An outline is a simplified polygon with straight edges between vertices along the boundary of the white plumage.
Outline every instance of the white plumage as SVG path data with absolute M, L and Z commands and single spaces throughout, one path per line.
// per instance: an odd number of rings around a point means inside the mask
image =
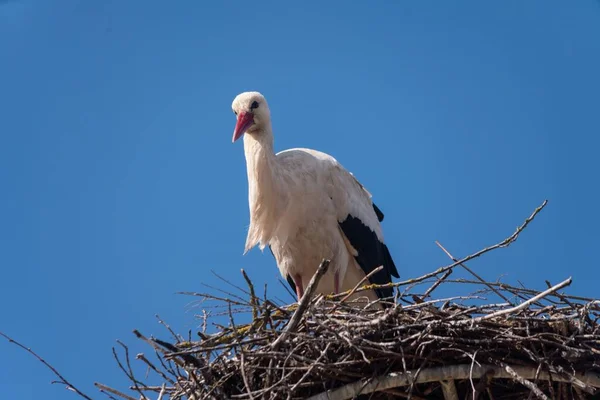
M 323 258 L 331 260 L 329 271 L 321 280 L 316 293 L 335 293 L 351 289 L 368 273 L 380 265 L 384 266 L 383 270 L 373 275 L 369 281 L 373 283 L 389 283 L 392 275 L 398 277 L 398 273 L 385 244 L 380 223 L 384 215 L 373 205 L 370 193 L 330 155 L 314 150 L 301 148 L 286 150 L 275 154 L 269 108 L 265 99 L 259 92 L 246 92 L 237 96 L 231 106 L 238 117 L 232 141 L 238 140 L 244 133 L 244 146 L 249 187 L 250 224 L 244 254 L 257 244 L 261 250 L 269 246 L 275 258 L 281 274 L 295 290 L 299 299 Z M 372 300 L 392 296 L 392 289 L 362 292 Z

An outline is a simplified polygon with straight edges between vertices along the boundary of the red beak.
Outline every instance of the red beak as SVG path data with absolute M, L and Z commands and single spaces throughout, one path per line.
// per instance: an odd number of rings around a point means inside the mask
M 234 142 L 240 138 L 254 122 L 253 114 L 248 112 L 240 112 L 238 116 L 236 124 L 233 135 L 232 142 Z

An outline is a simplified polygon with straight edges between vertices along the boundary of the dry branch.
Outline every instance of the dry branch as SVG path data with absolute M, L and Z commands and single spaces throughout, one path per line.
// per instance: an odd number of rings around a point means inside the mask
M 78 389 L 72 384 L 51 365 L 35 352 L 29 348 L 17 341 L 13 339 L 4 333 L 0 331 L 0 335 L 9 341 L 9 343 L 12 343 L 29 353 L 37 359 L 49 369 L 60 379 L 52 383 L 58 383 L 63 385 L 69 390 L 73 391 L 85 399 L 92 400 L 91 398 Z
M 284 329 L 281 335 L 271 346 L 274 350 L 288 337 L 289 333 L 294 331 L 298 325 L 309 303 L 312 298 L 315 291 L 322 276 L 327 272 L 330 262 L 329 260 L 323 260 L 315 273 L 311 279 L 301 300 L 295 312 L 287 325 Z

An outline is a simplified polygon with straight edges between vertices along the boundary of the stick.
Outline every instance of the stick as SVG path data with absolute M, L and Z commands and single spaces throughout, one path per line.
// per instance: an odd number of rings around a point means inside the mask
M 507 309 L 502 310 L 486 315 L 478 317 L 473 319 L 472 322 L 477 322 L 516 312 L 527 307 L 531 304 L 552 293 L 562 288 L 570 285 L 572 281 L 571 276 L 569 278 L 550 288 L 544 291 L 517 306 Z
M 134 388 L 141 396 L 141 400 L 148 400 L 144 393 L 140 389 L 139 384 L 146 386 L 146 384 L 136 379 L 131 368 L 128 349 L 126 345 L 121 342 L 122 341 L 117 340 L 117 342 L 124 348 L 125 352 L 125 357 L 128 369 L 125 368 L 123 364 L 122 364 L 114 347 L 112 349 L 113 355 L 119 367 L 132 382 L 134 384 Z
M 512 368 L 508 365 L 501 363 L 502 366 L 512 377 L 514 379 L 520 383 L 524 386 L 530 389 L 539 399 L 546 400 L 550 400 L 539 388 L 539 387 L 532 382 L 525 378 L 521 376 Z M 536 371 L 536 373 L 540 371 Z
M 463 263 L 458 264 L 461 266 L 478 279 L 482 283 L 485 285 L 496 294 L 504 300 L 511 305 L 513 305 L 513 303 L 499 291 L 495 289 L 492 285 L 489 284 L 482 278 Z M 451 259 L 455 262 L 459 261 L 451 255 L 438 241 L 434 241 L 446 254 Z
M 517 239 L 519 235 L 546 205 L 548 201 L 544 200 L 542 204 L 534 210 L 534 211 L 525 221 L 522 225 L 518 227 L 512 235 L 500 242 L 496 244 L 483 249 L 451 264 L 447 266 L 441 267 L 435 271 L 424 275 L 420 277 L 407 280 L 404 281 L 377 286 L 377 288 L 383 288 L 401 286 L 417 283 L 438 275 L 441 273 L 454 268 L 459 265 L 482 255 L 495 249 L 507 247 Z
M 244 353 L 243 349 L 240 349 L 240 370 L 245 388 L 246 388 L 247 393 L 251 400 L 254 400 L 254 397 L 252 393 L 251 387 L 249 383 L 245 372 L 244 363 Z
M 355 293 L 356 290 L 366 281 L 372 276 L 383 269 L 383 266 L 379 266 L 373 270 L 368 274 L 362 278 L 348 294 L 339 301 L 343 302 L 347 300 L 351 295 Z
M 315 273 L 311 279 L 303 296 L 301 299 L 298 307 L 292 316 L 288 324 L 284 329 L 281 335 L 273 342 L 271 346 L 273 349 L 277 349 L 280 344 L 286 339 L 290 332 L 294 331 L 297 327 L 300 321 L 302 316 L 307 308 L 310 300 L 317 287 L 318 283 L 323 275 L 327 272 L 330 262 L 329 260 L 323 260 Z
M 291 387 L 290 392 L 290 393 L 294 393 L 299 386 L 313 371 L 325 356 L 326 356 L 329 349 L 331 345 L 331 343 L 327 343 L 327 344 L 324 349 L 318 357 L 312 364 L 310 367 L 300 379 Z
M 183 341 L 183 338 L 176 334 L 166 322 L 164 322 L 158 314 L 154 314 L 157 319 L 159 324 L 163 325 L 171 334 L 177 342 Z
M 123 398 L 127 400 L 137 400 L 137 399 L 121 392 L 117 390 L 100 383 L 95 382 L 94 385 L 102 392 L 107 392 Z
M 7 339 L 9 343 L 12 343 L 16 345 L 26 351 L 32 355 L 48 368 L 60 379 L 59 383 L 65 385 L 67 389 L 75 392 L 82 397 L 88 400 L 92 400 L 92 398 L 83 393 L 68 381 L 51 365 L 47 362 L 31 349 L 22 344 L 0 331 L 0 335 Z
M 147 366 L 153 370 L 158 374 L 164 379 L 170 383 L 170 384 L 175 385 L 175 382 L 162 371 L 157 369 L 155 365 L 147 359 L 143 353 L 140 353 L 136 355 L 136 359 L 143 361 Z
M 161 387 L 161 390 L 158 396 L 157 400 L 162 400 L 163 397 L 166 392 L 166 386 L 164 382 Z
M 443 276 L 436 280 L 436 282 L 429 288 L 426 291 L 420 299 L 421 301 L 425 301 L 425 300 L 438 286 L 444 282 L 453 271 L 454 270 L 449 270 L 445 272 Z
M 255 293 L 255 290 L 253 285 L 252 282 L 247 274 L 244 269 L 241 269 L 241 272 L 249 288 L 250 294 L 250 303 L 252 307 L 252 311 L 253 321 L 257 319 L 258 317 L 258 299 Z

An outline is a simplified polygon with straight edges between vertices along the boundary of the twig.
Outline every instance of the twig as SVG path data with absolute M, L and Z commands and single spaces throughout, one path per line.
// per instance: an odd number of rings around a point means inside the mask
M 100 383 L 97 382 L 93 384 L 101 391 L 104 391 L 115 395 L 123 398 L 127 400 L 138 400 L 133 397 L 130 396 L 110 387 Z
M 104 394 L 106 396 L 111 400 L 119 400 L 113 396 L 108 392 L 104 390 L 100 389 L 99 388 L 100 393 Z
M 217 277 L 219 279 L 225 283 L 240 291 L 245 294 L 248 294 L 243 288 L 232 283 L 228 280 L 223 277 L 222 277 L 213 270 L 211 270 L 211 273 Z M 223 293 L 227 293 L 226 291 L 220 290 Z M 241 300 L 244 300 L 240 297 L 237 297 Z M 208 285 L 204 284 L 205 286 L 209 287 Z
M 137 330 L 133 330 L 134 335 L 138 338 L 149 344 L 152 347 L 158 352 L 163 353 L 161 354 L 166 355 L 168 352 L 161 347 L 152 340 L 147 338 L 136 329 Z M 182 367 L 185 365 L 183 361 L 179 359 L 175 358 L 171 360 L 177 364 L 177 365 Z
M 448 278 L 448 276 L 452 274 L 453 270 L 451 269 L 447 271 L 446 271 L 443 276 L 436 280 L 436 282 L 429 288 L 426 291 L 423 295 L 420 300 L 423 301 L 441 284 Z
M 536 295 L 540 293 L 538 290 L 516 287 L 503 282 L 487 282 L 488 284 L 498 288 L 502 290 L 507 290 L 514 294 L 519 294 Z M 453 279 L 445 281 L 451 283 L 468 284 L 477 285 L 481 285 L 481 282 L 475 280 L 465 279 Z M 586 297 L 573 295 L 569 295 L 562 293 L 561 296 L 571 300 L 590 302 L 595 299 Z M 556 297 L 560 299 L 560 295 L 559 297 L 558 294 L 552 293 L 549 297 Z
M 163 397 L 166 392 L 166 385 L 164 382 L 161 387 L 161 389 L 157 398 L 157 400 L 162 400 Z
M 243 349 L 240 349 L 240 369 L 245 388 L 246 388 L 247 393 L 251 400 L 254 400 L 254 397 L 252 393 L 251 387 L 248 381 L 245 370 L 244 363 L 244 353 Z
M 579 330 L 582 334 L 582 330 L 586 320 L 590 320 L 585 310 L 582 310 L 581 313 L 580 323 Z M 556 292 L 555 295 L 559 297 L 562 301 L 569 305 L 573 310 L 577 310 L 577 307 L 570 301 L 564 296 L 560 293 Z M 546 283 L 548 287 L 551 287 L 551 283 L 547 280 L 545 280 L 545 284 Z
M 131 367 L 129 355 L 129 351 L 127 346 L 119 340 L 117 340 L 117 343 L 122 346 L 125 352 L 125 358 L 127 366 L 126 370 L 120 361 L 116 352 L 115 348 L 113 346 L 113 354 L 119 366 L 132 382 L 133 382 L 135 390 L 140 394 L 143 400 L 148 400 L 144 393 L 139 389 L 139 384 L 146 385 L 142 382 L 137 380 L 134 375 L 133 371 Z
M 321 353 L 318 357 L 302 377 L 291 387 L 290 391 L 290 395 L 294 393 L 297 389 L 313 371 L 318 365 L 325 356 L 326 356 L 331 345 L 331 343 L 327 343 L 327 344 Z
M 295 331 L 311 299 L 322 276 L 327 272 L 330 262 L 329 260 L 323 260 L 315 273 L 311 279 L 302 298 L 301 299 L 299 304 L 288 324 L 284 329 L 281 335 L 273 342 L 271 346 L 273 349 L 277 349 L 280 344 L 286 339 L 290 332 Z
M 254 286 L 251 281 L 244 269 L 241 269 L 242 274 L 248 285 L 250 293 L 250 303 L 252 306 L 252 313 L 253 321 L 257 319 L 258 317 L 258 299 L 255 293 Z
M 162 371 L 157 369 L 155 365 L 147 359 L 143 353 L 140 353 L 136 355 L 136 359 L 141 360 L 164 379 L 168 382 L 173 385 L 175 385 L 175 382 Z
M 88 396 L 78 389 L 65 378 L 51 365 L 35 352 L 29 348 L 0 331 L 0 335 L 7 339 L 9 343 L 12 343 L 31 354 L 54 373 L 60 380 L 58 383 L 65 385 L 67 389 L 73 391 L 85 399 L 92 400 L 92 398 Z
M 536 373 L 533 379 L 534 383 L 533 381 L 534 385 L 538 380 L 539 374 L 540 373 L 542 369 L 543 363 L 539 363 Z M 530 400 L 531 398 L 535 393 L 535 391 L 531 390 L 527 400 Z
M 478 350 L 476 350 L 474 354 L 471 357 L 471 355 L 467 353 L 471 358 L 472 359 L 469 378 L 470 383 L 473 393 L 473 400 L 475 400 L 476 393 L 476 389 L 473 380 L 473 368 L 476 362 L 476 358 Z M 476 364 L 480 365 L 479 363 Z
M 514 313 L 527 307 L 531 304 L 552 293 L 562 288 L 570 285 L 572 281 L 571 276 L 569 278 L 550 288 L 542 292 L 517 306 L 507 309 L 498 311 L 493 313 L 478 317 L 473 319 L 473 322 L 477 322 L 494 318 L 504 315 Z
M 176 341 L 178 342 L 183 341 L 183 339 L 173 331 L 169 325 L 163 320 L 161 318 L 158 314 L 155 314 L 155 316 L 160 324 L 164 326 L 171 334 Z
M 539 399 L 546 400 L 550 400 L 539 388 L 539 387 L 532 382 L 525 378 L 521 376 L 512 368 L 508 365 L 504 363 L 500 363 L 502 367 L 514 379 L 532 391 Z M 536 371 L 536 375 L 540 371 Z
M 482 278 L 463 263 L 458 264 L 470 273 L 482 283 L 485 285 L 496 294 L 508 303 L 512 305 L 514 304 L 500 292 L 491 285 L 490 285 Z M 435 241 L 436 245 L 442 249 L 446 254 L 449 258 L 456 262 L 458 261 L 454 256 L 437 241 Z
M 437 275 L 475 258 L 479 257 L 482 255 L 495 249 L 507 247 L 511 244 L 516 241 L 520 233 L 533 221 L 536 216 L 546 205 L 548 201 L 546 200 L 539 206 L 533 212 L 525 221 L 521 226 L 519 226 L 513 234 L 497 244 L 487 247 L 449 265 L 438 269 L 432 273 L 426 274 L 418 278 L 417 278 L 395 283 L 399 286 L 419 282 Z
M 340 304 L 346 301 L 349 297 L 355 293 L 358 288 L 372 276 L 383 269 L 383 266 L 379 266 L 370 272 L 365 276 L 355 285 L 353 289 L 351 289 L 349 293 L 340 300 Z

